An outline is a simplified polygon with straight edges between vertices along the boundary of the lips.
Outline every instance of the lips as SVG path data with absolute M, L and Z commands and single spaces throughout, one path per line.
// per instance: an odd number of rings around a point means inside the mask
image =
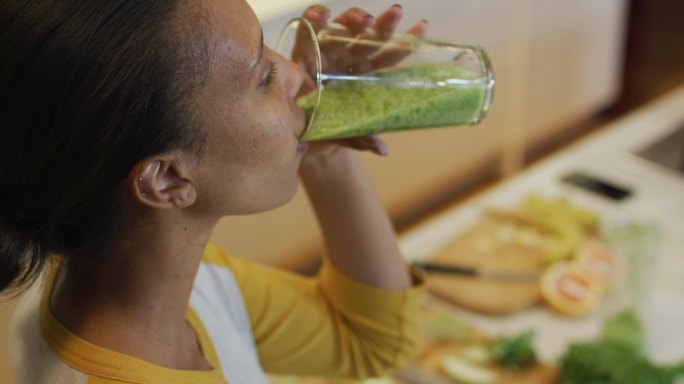
M 308 142 L 300 141 L 297 146 L 297 152 L 299 153 L 303 153 L 307 150 L 309 146 Z

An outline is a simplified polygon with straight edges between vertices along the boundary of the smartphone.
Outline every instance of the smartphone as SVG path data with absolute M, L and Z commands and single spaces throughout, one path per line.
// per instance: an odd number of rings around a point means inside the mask
M 621 201 L 631 196 L 633 192 L 630 188 L 613 183 L 592 175 L 582 172 L 573 172 L 562 177 L 562 181 L 597 194 L 615 201 Z

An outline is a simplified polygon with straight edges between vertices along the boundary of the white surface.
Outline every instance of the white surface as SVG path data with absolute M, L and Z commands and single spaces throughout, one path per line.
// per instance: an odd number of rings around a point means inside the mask
M 247 0 L 247 2 L 252 8 L 260 20 L 264 21 L 279 17 L 283 15 L 292 13 L 293 12 L 301 12 L 309 6 L 313 4 L 323 4 L 328 3 L 332 0 L 251 0 Z
M 647 350 L 654 359 L 661 362 L 672 362 L 684 359 L 684 176 L 631 154 L 684 124 L 684 87 L 676 91 L 601 130 L 601 131 L 491 189 L 432 218 L 401 237 L 401 246 L 407 258 L 425 258 L 443 246 L 460 230 L 473 223 L 485 206 L 514 206 L 530 193 L 554 196 L 565 196 L 577 204 L 593 209 L 609 220 L 634 219 L 655 223 L 660 227 L 662 243 L 654 265 L 654 273 L 649 297 L 641 309 L 647 333 Z M 532 328 L 536 330 L 536 343 L 542 359 L 556 359 L 572 341 L 597 337 L 603 317 L 623 307 L 625 303 L 614 297 L 595 313 L 583 318 L 569 318 L 557 315 L 544 306 L 504 317 L 485 316 L 459 309 L 433 298 L 428 300 L 470 321 L 485 331 L 495 334 L 518 332 Z M 560 177 L 568 172 L 581 169 L 634 188 L 635 195 L 622 202 L 614 202 L 585 191 L 560 184 Z

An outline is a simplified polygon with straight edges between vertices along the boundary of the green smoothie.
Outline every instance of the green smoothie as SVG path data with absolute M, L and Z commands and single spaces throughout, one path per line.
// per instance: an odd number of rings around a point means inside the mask
M 479 83 L 465 69 L 449 64 L 427 64 L 376 72 L 365 76 L 374 78 L 374 80 L 357 80 L 331 81 L 325 84 L 314 124 L 302 139 L 307 140 L 314 140 L 360 136 L 383 132 L 442 126 L 450 126 L 471 124 L 478 121 L 487 89 L 487 85 Z M 297 101 L 310 118 L 315 106 L 316 96 L 315 91 Z M 425 84 L 425 86 L 415 86 L 410 84 Z

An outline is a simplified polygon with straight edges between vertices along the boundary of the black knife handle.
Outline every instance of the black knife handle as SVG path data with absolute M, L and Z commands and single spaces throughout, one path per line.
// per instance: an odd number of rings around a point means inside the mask
M 458 275 L 474 277 L 478 275 L 476 268 L 462 267 L 442 264 L 438 264 L 426 262 L 413 262 L 412 265 L 418 268 L 427 272 L 441 273 L 448 274 L 454 274 Z

